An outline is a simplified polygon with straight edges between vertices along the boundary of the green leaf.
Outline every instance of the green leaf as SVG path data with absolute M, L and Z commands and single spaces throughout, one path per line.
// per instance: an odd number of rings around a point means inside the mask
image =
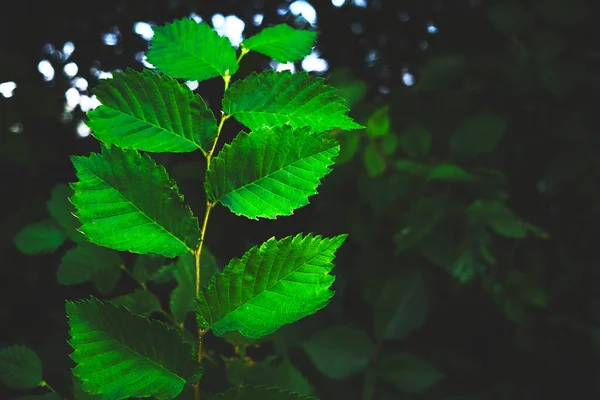
M 536 7 L 537 12 L 547 21 L 553 24 L 560 25 L 573 25 L 578 24 L 587 18 L 590 14 L 586 0 L 541 0 L 537 2 Z
M 419 159 L 428 155 L 431 149 L 431 135 L 427 129 L 421 123 L 415 123 L 406 128 L 399 136 L 399 144 L 400 146 L 408 156 L 414 159 Z
M 0 349 L 0 382 L 9 388 L 20 389 L 29 389 L 37 387 L 42 383 L 42 363 L 35 351 L 23 345 L 14 345 Z
M 467 58 L 461 54 L 450 54 L 448 55 L 442 55 L 429 58 L 421 70 L 417 82 L 417 88 L 421 90 L 436 90 L 448 88 L 461 76 L 466 68 Z
M 162 26 L 154 28 L 154 36 L 150 43 L 150 48 L 147 54 L 147 60 L 159 70 L 174 78 L 181 78 L 200 81 L 219 76 L 233 75 L 238 69 L 236 51 L 227 37 L 220 36 L 205 23 L 198 23 L 190 19 L 180 19 Z
M 469 206 L 467 211 L 470 218 L 474 218 L 484 222 L 499 235 L 511 238 L 522 238 L 526 236 L 527 230 L 527 226 L 525 222 L 520 219 L 516 213 L 500 201 L 476 200 Z
M 317 32 L 306 30 L 298 30 L 293 28 L 286 24 L 279 24 L 274 26 L 265 28 L 259 33 L 244 40 L 241 44 L 243 50 L 254 51 L 261 53 L 270 57 L 281 63 L 293 62 L 298 61 L 309 55 L 316 39 Z
M 287 356 L 276 369 L 275 372 L 275 383 L 277 387 L 289 390 L 296 393 L 308 394 L 312 394 L 314 390 L 310 383 L 290 361 Z
M 52 393 L 46 393 L 42 395 L 28 395 L 22 396 L 12 399 L 13 400 L 63 400 L 58 394 Z
M 384 353 L 381 359 L 377 364 L 377 369 L 379 378 L 390 383 L 403 392 L 417 394 L 423 393 L 434 386 L 443 377 L 430 362 L 422 357 L 407 353 Z
M 318 370 L 327 376 L 333 379 L 346 379 L 364 370 L 368 364 L 373 351 L 373 343 L 369 337 L 363 330 L 349 326 L 335 325 L 319 331 L 306 341 L 301 344 Z
M 433 291 L 422 270 L 415 268 L 409 268 L 384 279 L 376 279 L 368 282 L 365 291 L 365 296 L 374 310 L 374 318 L 373 322 L 375 335 L 381 340 L 400 340 L 404 339 L 424 325 L 431 310 L 433 301 Z
M 158 256 L 151 254 L 147 254 L 143 255 L 138 255 L 133 266 L 132 274 L 136 280 L 140 283 L 145 283 L 150 280 L 155 280 L 156 275 L 161 268 L 165 266 L 165 261 L 164 257 Z
M 145 397 L 154 396 L 158 399 L 172 399 L 180 393 L 187 381 L 193 381 L 198 378 L 199 368 L 192 355 L 192 348 L 183 341 L 177 332 L 156 321 L 151 321 L 143 317 L 132 314 L 126 308 L 93 298 L 75 302 L 67 301 L 66 306 L 71 338 L 68 342 L 74 350 L 71 354 L 72 359 L 77 365 L 72 371 L 82 382 L 82 389 L 91 394 L 101 394 L 110 399 L 117 400 L 133 397 Z
M 461 167 L 453 164 L 440 164 L 433 168 L 430 172 L 428 176 L 428 180 L 453 181 L 464 182 L 468 182 L 476 180 L 476 178 Z
M 89 394 L 83 391 L 81 387 L 82 381 L 78 378 L 71 372 L 72 386 L 72 392 L 74 400 L 101 400 L 101 396 Z
M 407 160 L 399 160 L 394 163 L 395 167 L 398 171 L 405 172 L 417 175 L 421 175 L 426 174 L 430 171 L 430 167 L 421 163 L 419 163 Z
M 233 388 L 218 394 L 212 397 L 211 400 L 318 400 L 312 397 L 287 391 L 272 387 L 260 386 L 244 386 L 237 388 Z
M 375 110 L 369 117 L 367 121 L 366 132 L 368 136 L 374 137 L 383 136 L 387 135 L 390 131 L 389 106 L 386 105 Z
M 174 318 L 178 322 L 184 322 L 188 313 L 194 310 L 195 300 L 196 295 L 195 290 L 195 258 L 191 253 L 187 253 L 178 259 L 173 270 L 173 275 L 177 282 L 177 286 L 172 292 L 170 298 L 170 308 Z M 214 257 L 204 246 L 201 256 L 200 264 L 201 268 L 201 287 L 207 286 L 213 274 L 219 270 Z
M 349 68 L 340 68 L 333 70 L 328 81 L 328 84 L 338 89 L 338 94 L 345 99 L 348 106 L 351 109 L 359 103 L 365 96 L 367 89 L 367 85 L 364 80 L 357 79 Z
M 484 271 L 485 267 L 481 263 L 476 255 L 470 250 L 466 250 L 457 258 L 450 268 L 453 276 L 458 279 L 460 283 L 464 284 L 472 281 L 475 277 L 479 275 Z
M 198 298 L 197 321 L 200 327 L 212 329 L 215 335 L 220 336 L 228 331 L 238 330 L 243 335 L 250 338 L 257 338 L 268 335 L 283 325 L 294 322 L 316 312 L 325 306 L 333 295 L 330 288 L 335 278 L 329 274 L 333 266 L 336 251 L 345 239 L 346 234 L 327 239 L 309 234 L 304 237 L 300 234 L 294 237 L 290 236 L 278 241 L 272 237 L 266 242 L 247 251 L 241 259 L 232 259 L 222 272 L 214 275 L 207 289 L 202 291 Z
M 48 253 L 55 251 L 64 241 L 66 237 L 64 231 L 51 220 L 44 220 L 44 221 L 33 223 L 26 226 L 17 233 L 13 240 L 16 247 L 23 253 L 29 255 Z
M 146 317 L 155 312 L 159 312 L 161 309 L 160 301 L 151 291 L 136 289 L 131 293 L 119 296 L 111 300 L 113 304 L 125 306 L 131 313 L 141 315 Z
M 515 0 L 510 0 L 508 1 L 501 1 L 493 4 L 487 11 L 487 16 L 493 26 L 505 35 L 510 37 L 519 35 L 525 31 L 533 22 L 533 19 L 529 12 L 524 8 Z
M 357 152 L 359 147 L 360 141 L 360 135 L 355 132 L 351 131 L 342 131 L 335 137 L 338 139 L 340 147 L 339 155 L 336 157 L 335 164 L 340 165 L 346 163 L 352 159 Z
M 378 147 L 375 143 L 371 142 L 364 148 L 363 159 L 368 173 L 370 177 L 375 177 L 380 175 L 385 172 L 386 168 L 386 162 L 383 156 L 379 151 Z
M 75 194 L 71 199 L 77 210 L 77 215 L 82 224 L 81 230 L 90 240 L 99 245 L 119 250 L 137 253 L 155 253 L 169 258 L 184 254 L 195 247 L 199 239 L 198 223 L 191 211 L 183 202 L 183 197 L 178 192 L 176 184 L 171 180 L 163 167 L 158 165 L 146 154 L 142 155 L 134 150 L 124 150 L 117 147 L 107 148 L 103 146 L 101 154 L 93 153 L 88 157 L 78 156 L 71 156 L 79 181 L 73 184 Z
M 247 77 L 237 81 L 226 91 L 223 100 L 223 109 L 226 114 L 232 115 L 239 121 L 254 131 L 264 125 L 270 127 L 286 124 L 296 127 L 309 126 L 314 132 L 321 132 L 336 128 L 347 130 L 363 128 L 346 115 L 348 109 L 343 98 L 336 94 L 336 89 L 325 84 L 323 78 L 314 77 L 305 72 L 290 73 L 290 71 L 276 72 L 271 69 L 260 73 L 254 72 Z
M 396 245 L 396 252 L 400 253 L 410 248 L 420 242 L 433 228 L 444 215 L 446 206 L 446 197 L 442 195 L 431 195 L 423 199 L 417 199 L 411 206 L 404 218 L 400 228 L 394 236 L 394 241 Z
M 317 193 L 316 189 L 321 179 L 331 171 L 330 167 L 339 151 L 338 142 L 312 133 L 308 128 L 293 129 L 290 125 L 271 128 L 264 127 L 247 134 L 241 131 L 231 144 L 226 144 L 214 160 L 206 174 L 205 187 L 208 199 L 214 202 L 220 202 L 237 215 L 243 215 L 252 219 L 261 217 L 274 219 L 278 216 L 291 215 L 294 210 L 308 204 L 308 197 Z
M 468 159 L 481 154 L 489 152 L 495 149 L 506 130 L 507 124 L 504 119 L 488 113 L 483 113 L 466 117 L 453 133 L 450 142 L 451 153 L 456 157 L 460 159 Z
M 125 73 L 114 73 L 114 78 L 102 80 L 94 91 L 102 105 L 86 113 L 90 120 L 86 123 L 91 129 L 95 137 L 106 144 L 151 152 L 190 152 L 200 149 L 204 152 L 210 151 L 217 133 L 217 127 L 214 115 L 199 95 L 193 93 L 188 87 L 165 75 L 160 75 L 146 69 L 140 73 L 129 68 Z
M 398 146 L 398 141 L 399 143 L 398 137 L 394 134 L 390 134 L 382 138 L 381 143 L 381 149 L 383 153 L 389 156 L 394 154 Z
M 47 210 L 57 224 L 63 228 L 68 238 L 77 242 L 88 241 L 78 230 L 81 224 L 74 215 L 75 209 L 73 205 L 69 202 L 68 198 L 73 195 L 73 189 L 67 185 L 63 184 L 58 184 L 53 187 L 51 191 L 51 197 L 46 203 Z
M 103 294 L 107 294 L 113 291 L 121 275 L 121 266 L 123 263 L 118 253 L 109 249 L 99 247 L 90 243 L 81 243 L 76 247 L 68 250 L 61 259 L 57 273 L 57 278 L 59 283 L 65 285 L 73 285 L 83 283 L 89 281 L 94 281 L 98 290 Z

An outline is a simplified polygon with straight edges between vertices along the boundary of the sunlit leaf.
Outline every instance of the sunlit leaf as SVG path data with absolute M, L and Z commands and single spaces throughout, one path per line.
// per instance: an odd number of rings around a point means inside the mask
M 15 245 L 22 253 L 31 255 L 47 253 L 55 251 L 64 241 L 66 237 L 64 231 L 51 220 L 47 220 L 39 222 L 33 223 L 26 226 L 17 233 L 13 240 Z
M 87 113 L 89 120 L 87 124 L 91 129 L 94 136 L 108 145 L 112 144 L 124 148 L 129 148 L 151 152 L 189 152 L 201 149 L 205 152 L 211 149 L 217 130 L 216 120 L 212 112 L 199 95 L 193 93 L 188 87 L 165 75 L 160 75 L 145 68 L 141 73 L 131 69 L 123 73 L 115 73 L 113 78 L 101 81 L 94 91 L 102 105 Z
M 17 389 L 27 389 L 34 388 L 40 385 L 42 381 L 42 363 L 35 351 L 26 346 L 20 345 L 14 345 L 0 349 L 0 382 L 7 387 Z
M 191 347 L 184 342 L 176 331 L 168 328 L 164 324 L 132 314 L 125 308 L 106 301 L 91 298 L 75 302 L 67 301 L 66 306 L 71 338 L 68 342 L 74 350 L 70 355 L 76 365 L 72 372 L 82 381 L 82 390 L 92 394 L 102 394 L 107 398 L 118 400 L 133 397 L 145 397 L 154 396 L 158 399 L 172 399 L 180 393 L 186 382 L 199 377 L 198 365 L 193 358 Z
M 310 76 L 305 72 L 292 73 L 288 71 L 278 72 L 270 70 L 259 73 L 254 72 L 244 79 L 236 81 L 225 94 L 223 100 L 223 109 L 225 113 L 234 117 L 253 131 L 265 125 L 269 127 L 286 124 L 296 127 L 309 126 L 315 133 L 337 128 L 348 130 L 362 128 L 347 115 L 348 109 L 343 98 L 336 93 L 336 89 L 325 84 L 323 78 Z
M 111 300 L 115 304 L 124 306 L 132 313 L 144 316 L 148 316 L 155 312 L 159 312 L 161 308 L 159 300 L 151 291 L 136 289 L 131 293 L 119 296 Z
M 354 375 L 365 369 L 368 364 L 373 351 L 373 343 L 367 334 L 362 330 L 351 326 L 333 325 L 323 330 L 319 331 L 307 340 L 302 343 L 302 346 L 317 369 L 327 376 L 333 379 L 344 379 Z
M 123 262 L 117 252 L 88 243 L 81 243 L 76 247 L 68 250 L 61 259 L 57 273 L 57 278 L 59 283 L 65 285 L 74 285 L 93 280 L 101 294 L 108 294 L 113 290 L 121 275 L 121 266 Z
M 183 197 L 178 192 L 176 184 L 171 180 L 163 167 L 158 165 L 147 155 L 131 150 L 124 150 L 117 147 L 107 148 L 103 146 L 101 154 L 93 153 L 88 157 L 80 156 L 71 156 L 79 181 L 73 184 L 74 194 L 71 199 L 77 210 L 77 216 L 82 223 L 81 230 L 90 240 L 99 245 L 115 249 L 137 253 L 154 253 L 172 257 L 184 254 L 196 246 L 199 236 L 198 224 L 190 209 L 183 202 Z
M 243 49 L 259 52 L 272 58 L 281 63 L 293 62 L 298 61 L 310 54 L 318 32 L 312 31 L 295 29 L 286 24 L 279 24 L 274 26 L 265 28 L 257 34 L 246 39 L 241 44 Z
M 219 76 L 233 75 L 238 69 L 236 52 L 228 38 L 219 36 L 207 23 L 198 23 L 191 19 L 185 18 L 154 28 L 154 36 L 150 43 L 150 48 L 147 54 L 147 60 L 160 71 L 165 73 L 172 77 L 200 81 Z
M 443 376 L 428 360 L 422 357 L 408 353 L 384 353 L 377 364 L 377 373 L 379 378 L 390 383 L 403 392 L 417 394 L 425 392 L 436 384 Z
M 272 238 L 266 242 L 247 251 L 241 259 L 232 259 L 222 272 L 214 275 L 207 289 L 202 291 L 198 299 L 197 314 L 197 323 L 204 328 L 209 328 L 218 336 L 230 331 L 237 330 L 246 337 L 256 338 L 268 335 L 283 325 L 294 322 L 316 312 L 325 306 L 333 295 L 330 288 L 335 278 L 329 274 L 333 266 L 336 251 L 345 239 L 346 234 L 327 239 L 309 234 L 305 236 L 287 237 L 278 241 Z
M 316 398 L 305 395 L 291 392 L 277 388 L 262 386 L 244 386 L 237 388 L 233 388 L 218 394 L 211 398 L 211 400 L 316 400 Z
M 307 128 L 295 129 L 289 126 L 279 126 L 271 129 L 264 127 L 248 134 L 241 132 L 230 144 L 226 144 L 214 160 L 206 174 L 205 187 L 208 198 L 214 202 L 220 202 L 236 214 L 254 219 L 261 217 L 274 219 L 278 216 L 291 215 L 294 210 L 308 204 L 308 197 L 317 193 L 316 189 L 322 178 L 330 172 L 339 148 L 337 141 L 314 134 Z

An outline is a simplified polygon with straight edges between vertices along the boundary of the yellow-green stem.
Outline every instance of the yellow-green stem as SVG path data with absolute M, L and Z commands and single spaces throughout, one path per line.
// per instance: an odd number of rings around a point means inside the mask
M 38 386 L 45 387 L 50 391 L 53 393 L 58 395 L 58 394 L 46 381 L 42 380 Z

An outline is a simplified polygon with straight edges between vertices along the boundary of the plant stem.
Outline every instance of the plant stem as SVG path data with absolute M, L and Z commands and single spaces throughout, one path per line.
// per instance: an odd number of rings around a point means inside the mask
M 238 65 L 239 64 L 241 60 L 250 50 L 246 49 L 247 48 L 242 47 L 240 54 L 237 60 Z
M 46 381 L 42 380 L 39 385 L 41 387 L 45 387 L 50 391 L 55 394 L 58 395 L 58 394 Z

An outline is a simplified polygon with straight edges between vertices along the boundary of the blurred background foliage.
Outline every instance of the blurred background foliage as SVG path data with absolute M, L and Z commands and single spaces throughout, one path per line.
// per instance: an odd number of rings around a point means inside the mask
M 222 27 L 242 27 L 244 38 L 278 22 L 320 32 L 312 62 L 285 66 L 248 54 L 237 77 L 266 68 L 303 68 L 329 79 L 348 100 L 352 116 L 367 127 L 363 131 L 333 131 L 343 149 L 334 169 L 309 205 L 284 220 L 255 222 L 232 216 L 223 208 L 215 209 L 207 235 L 207 275 L 265 239 L 310 231 L 329 236 L 348 232 L 349 236 L 336 261 L 336 296 L 327 308 L 256 343 L 232 334 L 224 340 L 208 336 L 203 389 L 210 392 L 241 383 L 272 384 L 325 399 L 498 399 L 599 398 L 600 272 L 596 239 L 600 233 L 599 129 L 600 50 L 595 33 L 600 4 L 585 0 L 241 1 L 200 2 L 191 0 L 75 2 L 44 2 L 31 0 L 1 5 L 0 85 L 0 163 L 3 175 L 0 257 L 2 277 L 0 346 L 21 343 L 36 349 L 44 362 L 46 380 L 66 396 L 72 387 L 64 300 L 93 295 L 141 307 L 138 311 L 160 319 L 168 308 L 177 322 L 190 325 L 187 274 L 189 261 L 142 257 L 82 245 L 64 199 L 75 176 L 68 155 L 97 151 L 99 145 L 80 124 L 93 101 L 91 89 L 112 70 L 144 67 L 143 53 L 148 49 L 143 28 L 188 16 Z M 202 166 L 196 156 L 158 154 L 155 158 L 166 166 L 197 215 L 203 213 Z M 220 81 L 201 82 L 197 90 L 217 112 L 222 91 Z M 81 261 L 91 266 L 89 276 L 71 276 L 68 266 Z M 26 246 L 40 231 L 45 234 L 42 247 Z M 241 127 L 230 126 L 222 139 L 229 141 Z M 141 283 L 154 291 L 156 298 L 139 290 Z M 173 296 L 185 299 L 173 306 Z

